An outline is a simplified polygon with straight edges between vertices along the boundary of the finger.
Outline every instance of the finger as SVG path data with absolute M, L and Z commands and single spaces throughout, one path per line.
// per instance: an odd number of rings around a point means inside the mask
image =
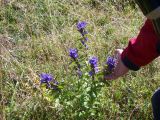
M 108 75 L 104 77 L 106 81 L 107 80 L 114 80 L 118 78 L 118 77 L 113 74 L 109 75 Z
M 105 78 L 103 79 L 108 80 L 112 80 L 112 76 L 110 75 L 108 75 L 103 77 Z
M 114 53 L 116 59 L 119 60 L 120 58 L 120 56 L 123 51 L 122 49 L 116 49 Z
M 121 49 L 116 49 L 115 52 L 115 54 L 120 54 L 124 51 Z

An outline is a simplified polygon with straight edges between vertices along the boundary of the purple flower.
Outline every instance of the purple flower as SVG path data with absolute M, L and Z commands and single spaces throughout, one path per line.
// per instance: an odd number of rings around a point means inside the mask
M 43 73 L 41 75 L 40 73 L 40 78 L 41 78 L 40 82 L 43 83 L 48 83 L 53 80 L 53 76 L 49 74 Z
M 82 30 L 79 30 L 83 37 L 84 36 L 89 33 L 84 29 L 80 29 Z
M 85 41 L 88 41 L 88 38 L 86 36 Z
M 94 69 L 95 73 L 98 73 L 99 71 L 98 67 L 95 67 Z
M 80 33 L 81 33 L 82 37 L 81 43 L 87 48 L 85 49 L 88 49 L 88 45 L 87 47 L 86 43 L 88 40 L 88 39 L 85 35 L 89 33 L 85 30 L 85 28 L 87 24 L 86 22 L 82 21 L 83 22 L 78 22 L 77 24 L 77 28 Z
M 54 79 L 54 80 L 51 84 L 50 82 L 50 86 L 48 86 L 49 88 L 54 90 L 58 90 L 58 88 L 59 82 Z
M 55 80 L 54 81 L 54 85 L 58 86 L 59 84 L 59 82 Z
M 90 64 L 92 68 L 93 68 L 97 67 L 98 59 L 98 58 L 94 56 L 90 58 L 89 61 Z
M 87 34 L 89 33 L 85 30 L 85 28 L 87 24 L 86 22 L 82 21 L 83 22 L 78 22 L 77 27 L 78 31 L 80 32 L 83 37 Z
M 70 49 L 69 52 L 70 57 L 74 59 L 78 58 L 78 53 L 77 49 Z
M 84 48 L 88 49 L 88 47 L 86 43 L 85 44 L 86 40 L 84 41 L 85 40 L 81 40 L 81 43 L 86 47 Z
M 55 79 L 52 75 L 44 73 L 40 74 L 40 76 L 41 80 L 40 78 L 41 85 L 42 83 L 46 83 L 46 87 L 49 89 L 58 90 L 58 88 L 59 82 L 55 80 Z
M 90 76 L 93 76 L 94 74 L 93 70 L 92 72 L 91 70 L 89 73 Z
M 97 63 L 98 65 L 98 58 L 94 56 L 90 58 L 89 61 L 90 64 L 92 69 L 89 73 L 90 76 L 92 76 L 97 73 L 98 73 L 98 70 L 99 72 L 97 65 L 98 67 Z
M 85 47 L 85 44 L 86 46 L 85 41 L 81 40 L 81 42 Z
M 108 65 L 108 69 L 111 70 L 115 67 L 116 59 L 110 56 L 108 57 L 107 58 L 106 64 Z
M 56 91 L 59 90 L 58 86 L 52 86 L 51 89 Z
M 84 29 L 86 27 L 87 23 L 83 21 L 82 22 L 78 22 L 77 27 L 78 30 Z

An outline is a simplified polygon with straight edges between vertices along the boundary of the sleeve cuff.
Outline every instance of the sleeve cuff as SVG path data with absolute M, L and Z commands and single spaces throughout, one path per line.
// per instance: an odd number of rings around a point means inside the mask
M 124 65 L 131 70 L 132 70 L 136 71 L 140 69 L 140 67 L 131 62 L 126 56 L 122 58 L 121 58 Z
M 160 55 L 160 41 L 158 41 L 156 48 L 158 54 Z

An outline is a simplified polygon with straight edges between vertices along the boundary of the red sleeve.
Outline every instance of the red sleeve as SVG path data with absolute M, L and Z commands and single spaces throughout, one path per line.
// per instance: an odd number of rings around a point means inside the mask
M 160 47 L 160 40 L 159 40 L 157 35 L 154 29 L 152 22 L 149 20 L 147 20 L 141 30 L 137 38 L 134 38 L 130 40 L 128 45 L 124 50 L 121 56 L 121 58 L 125 66 L 126 65 L 129 69 L 134 70 L 138 70 L 140 67 L 145 65 L 149 63 L 157 57 L 158 57 L 160 53 L 159 54 L 158 50 Z

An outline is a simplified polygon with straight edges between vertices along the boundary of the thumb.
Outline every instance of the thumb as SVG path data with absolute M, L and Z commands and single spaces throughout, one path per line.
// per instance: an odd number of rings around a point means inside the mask
M 116 60 L 116 66 L 117 64 L 121 58 L 120 58 L 123 51 L 122 49 L 116 49 L 114 53 L 114 57 Z
M 124 51 L 121 49 L 116 49 L 114 53 L 115 55 L 115 57 L 121 56 L 119 55 Z

